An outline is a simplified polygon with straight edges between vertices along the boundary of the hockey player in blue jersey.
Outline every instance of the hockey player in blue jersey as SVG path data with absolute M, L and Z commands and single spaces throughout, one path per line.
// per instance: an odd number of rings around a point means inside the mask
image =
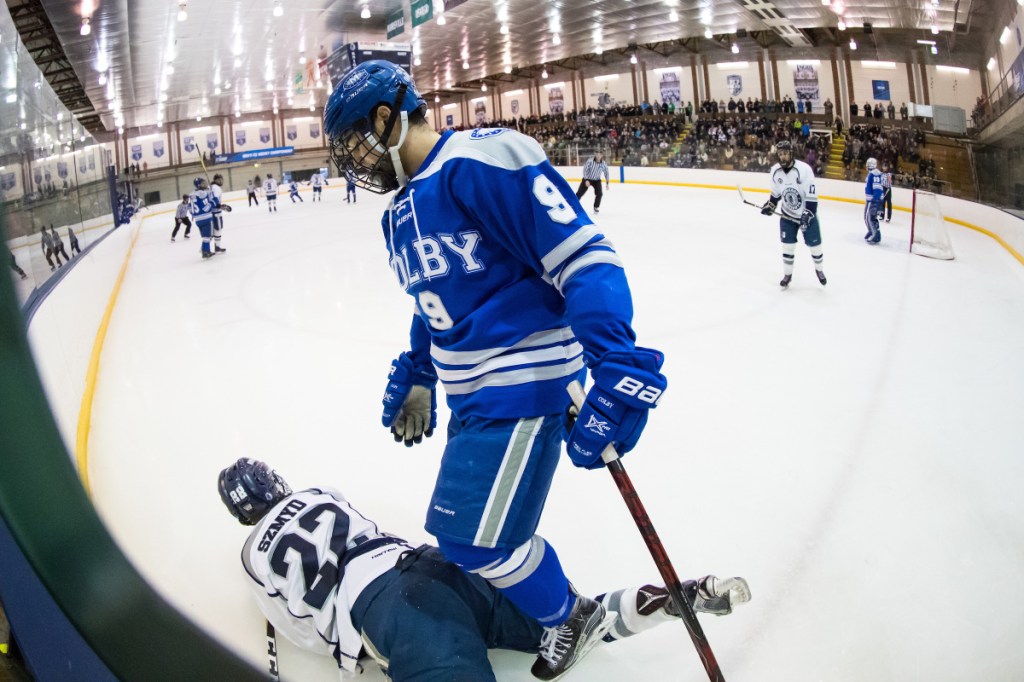
M 297 198 L 301 203 L 305 203 L 303 199 L 299 194 L 299 190 L 298 183 L 294 180 L 292 180 L 289 185 L 289 196 L 293 204 Z
M 440 378 L 452 413 L 446 445 L 425 525 L 448 560 L 489 581 L 521 610 L 545 626 L 544 643 L 531 672 L 541 680 L 555 679 L 575 664 L 614 623 L 602 605 L 574 592 L 551 545 L 535 534 L 566 433 L 562 418 L 570 401 L 565 387 L 590 369 L 595 382 L 568 437 L 567 452 L 575 465 L 588 468 L 602 467 L 601 452 L 610 443 L 623 455 L 633 448 L 666 387 L 660 352 L 635 346 L 630 292 L 619 257 L 533 139 L 505 128 L 436 133 L 425 119 L 426 105 L 406 72 L 389 62 L 371 61 L 356 66 L 339 83 L 326 105 L 324 130 L 330 136 L 332 157 L 342 172 L 353 171 L 358 186 L 377 193 L 395 192 L 381 223 L 390 265 L 398 282 L 417 301 L 410 332 L 410 349 L 393 362 L 384 398 L 383 424 L 408 446 L 422 441 L 436 426 L 435 384 Z
M 190 199 L 194 221 L 202 236 L 202 244 L 201 251 L 203 259 L 207 259 L 215 255 L 211 248 L 213 221 L 213 212 L 215 199 L 208 187 L 206 179 L 202 177 L 195 177 L 194 182 L 195 191 L 191 194 Z
M 356 203 L 356 176 L 354 171 L 349 168 L 346 172 L 346 203 Z
M 823 254 L 821 232 L 817 213 L 818 203 L 814 173 L 807 163 L 794 159 L 792 142 L 782 139 L 776 146 L 777 162 L 770 170 L 770 197 L 762 207 L 762 215 L 772 216 L 779 207 L 780 223 L 780 240 L 782 244 L 784 267 L 784 275 L 780 283 L 781 289 L 787 289 L 792 279 L 798 231 L 803 237 L 803 241 L 810 251 L 818 280 L 823 287 L 827 282 L 823 269 Z
M 868 231 L 864 238 L 869 243 L 876 244 L 880 242 L 880 230 L 879 221 L 883 211 L 883 202 L 885 191 L 882 174 L 877 168 L 877 162 L 875 158 L 870 158 L 866 160 L 867 177 L 865 187 L 866 202 L 864 216 L 865 224 Z

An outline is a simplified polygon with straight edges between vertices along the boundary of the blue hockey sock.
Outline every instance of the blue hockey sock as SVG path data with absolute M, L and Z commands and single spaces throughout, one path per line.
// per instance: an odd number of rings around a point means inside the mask
M 440 550 L 450 560 L 469 572 L 478 574 L 498 589 L 524 613 L 535 619 L 544 627 L 553 627 L 564 623 L 576 602 L 555 550 L 543 539 L 534 535 L 530 540 L 513 549 L 491 549 L 439 541 Z

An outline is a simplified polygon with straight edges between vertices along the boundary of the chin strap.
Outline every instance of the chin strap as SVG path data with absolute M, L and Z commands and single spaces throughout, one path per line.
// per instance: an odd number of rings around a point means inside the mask
M 399 139 L 396 144 L 388 149 L 396 175 L 396 179 L 398 183 L 399 189 L 403 187 L 408 183 L 408 179 L 401 161 L 399 151 L 407 136 L 409 128 L 408 121 L 408 113 L 403 110 L 400 115 L 401 125 L 401 130 Z

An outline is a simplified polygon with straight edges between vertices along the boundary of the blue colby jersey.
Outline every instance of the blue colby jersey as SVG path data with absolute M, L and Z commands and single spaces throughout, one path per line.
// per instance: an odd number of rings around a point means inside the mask
M 197 223 L 211 220 L 215 203 L 215 199 L 210 190 L 197 189 L 190 196 L 193 217 Z
M 516 418 L 561 413 L 569 401 L 565 386 L 582 375 L 585 360 L 590 366 L 611 351 L 633 351 L 635 336 L 631 328 L 632 302 L 621 263 L 610 241 L 594 226 L 565 180 L 551 167 L 542 148 L 531 138 L 504 128 L 445 133 L 405 188 L 398 191 L 381 221 L 391 266 L 400 284 L 417 302 L 411 330 L 412 357 L 417 365 L 433 364 L 456 417 Z
M 882 200 L 885 190 L 883 186 L 883 181 L 881 172 L 875 169 L 868 172 L 865 188 L 866 200 L 877 202 Z

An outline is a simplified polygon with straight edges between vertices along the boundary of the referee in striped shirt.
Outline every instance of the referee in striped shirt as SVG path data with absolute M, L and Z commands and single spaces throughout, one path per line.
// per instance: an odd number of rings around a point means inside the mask
M 598 214 L 603 194 L 601 183 L 601 175 L 605 177 L 606 188 L 610 188 L 610 180 L 608 166 L 603 160 L 602 154 L 599 150 L 592 158 L 587 160 L 583 168 L 583 178 L 577 190 L 576 195 L 580 200 L 587 191 L 588 186 L 592 186 L 595 191 L 594 212 Z
M 882 169 L 882 184 L 884 192 L 883 195 L 883 212 L 885 215 L 885 222 L 890 222 L 892 215 L 892 174 L 889 170 L 887 164 L 883 164 Z M 882 217 L 880 213 L 879 220 Z

